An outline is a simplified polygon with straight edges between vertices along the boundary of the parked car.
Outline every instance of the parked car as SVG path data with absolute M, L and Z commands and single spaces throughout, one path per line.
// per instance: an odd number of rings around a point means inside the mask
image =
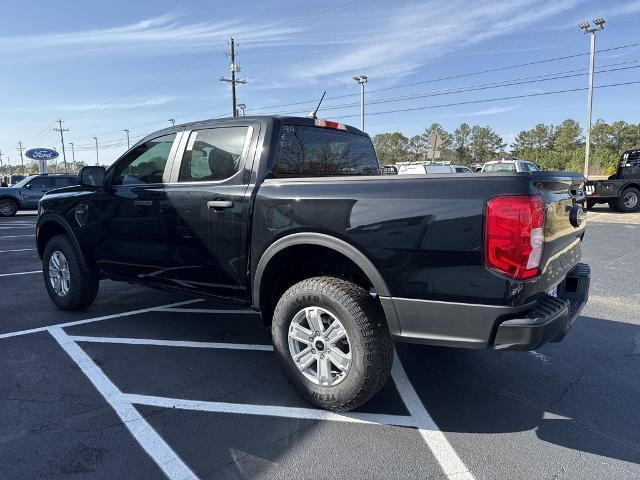
M 27 177 L 10 187 L 4 188 L 0 191 L 0 216 L 5 217 L 9 217 L 14 215 L 20 210 L 36 209 L 39 201 L 46 192 L 55 189 L 78 184 L 77 175 L 57 174 L 41 174 Z
M 397 173 L 401 175 L 416 174 L 442 174 L 465 173 L 473 173 L 472 170 L 465 166 L 459 165 L 429 164 L 399 164 L 395 167 L 397 168 Z
M 580 261 L 585 224 L 579 202 L 584 199 L 582 175 L 556 172 L 500 175 L 421 176 L 381 175 L 372 142 L 367 134 L 343 124 L 309 118 L 283 117 L 241 117 L 178 125 L 148 135 L 108 168 L 84 167 L 80 174 L 81 185 L 47 193 L 40 202 L 36 239 L 47 292 L 57 308 L 77 311 L 93 303 L 101 279 L 107 278 L 214 297 L 253 307 L 270 329 L 276 354 L 293 383 L 307 400 L 323 408 L 342 412 L 360 406 L 380 390 L 389 377 L 393 360 L 393 339 L 450 347 L 526 350 L 563 339 L 588 298 L 590 268 Z
M 493 160 L 485 163 L 482 168 L 482 173 L 490 173 L 499 172 L 503 173 L 510 172 L 534 172 L 542 170 L 539 166 L 532 162 L 511 157 L 513 158 L 506 158 Z
M 625 151 L 622 155 L 615 174 L 611 176 L 606 180 L 597 180 L 587 181 L 585 190 L 587 195 L 587 208 L 592 208 L 595 204 L 602 203 L 607 203 L 612 210 L 625 213 L 636 212 L 640 210 L 640 149 Z

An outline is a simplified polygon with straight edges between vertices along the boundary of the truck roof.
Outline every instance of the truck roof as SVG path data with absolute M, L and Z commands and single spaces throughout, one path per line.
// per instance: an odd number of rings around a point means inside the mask
M 186 128 L 199 127 L 210 125 L 223 125 L 226 123 L 232 123 L 244 120 L 255 121 L 272 124 L 277 123 L 282 123 L 307 126 L 319 126 L 316 122 L 325 120 L 306 117 L 279 115 L 256 115 L 254 116 L 215 118 L 183 123 L 152 132 L 136 143 L 144 142 L 152 135 L 163 134 L 167 134 L 180 131 Z M 345 124 L 341 124 L 340 130 L 361 135 L 368 136 L 366 133 L 354 127 Z M 334 122 L 327 118 L 326 122 Z

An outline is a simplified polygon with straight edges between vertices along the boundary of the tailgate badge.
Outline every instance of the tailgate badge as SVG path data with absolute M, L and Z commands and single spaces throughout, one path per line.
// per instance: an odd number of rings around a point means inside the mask
M 577 228 L 581 225 L 584 219 L 584 212 L 583 208 L 579 205 L 574 205 L 571 209 L 569 213 L 569 219 L 572 226 Z

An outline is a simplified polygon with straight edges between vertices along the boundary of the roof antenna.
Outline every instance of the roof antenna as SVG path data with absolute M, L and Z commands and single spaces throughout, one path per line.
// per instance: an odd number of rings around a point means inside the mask
M 326 91 L 324 91 L 322 96 L 315 110 L 311 112 L 307 115 L 307 118 L 317 119 L 317 113 L 326 94 Z

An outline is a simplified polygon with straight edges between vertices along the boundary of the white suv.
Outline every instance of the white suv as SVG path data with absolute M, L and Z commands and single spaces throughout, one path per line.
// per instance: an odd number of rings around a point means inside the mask
M 539 166 L 531 162 L 515 158 L 507 158 L 503 159 L 493 160 L 485 163 L 482 168 L 481 172 L 485 173 L 504 172 L 532 172 L 541 170 Z

